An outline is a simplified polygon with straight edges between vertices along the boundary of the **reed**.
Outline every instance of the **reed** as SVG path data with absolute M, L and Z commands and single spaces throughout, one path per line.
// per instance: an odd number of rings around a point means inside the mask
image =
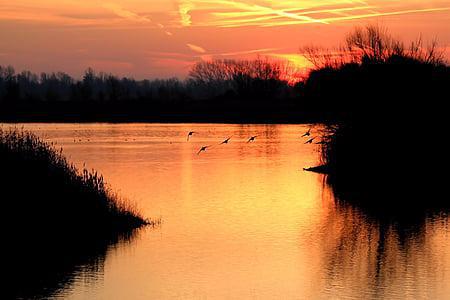
M 57 150 L 53 144 L 45 142 L 31 132 L 20 130 L 6 130 L 0 129 L 0 139 L 1 193 L 3 197 L 2 205 L 7 213 L 8 217 L 15 226 L 23 228 L 25 232 L 35 228 L 45 229 L 45 232 L 61 231 L 75 233 L 84 233 L 126 231 L 141 227 L 149 223 L 130 202 L 123 199 L 111 190 L 106 184 L 102 175 L 93 170 L 84 169 L 80 171 L 66 159 L 61 148 Z

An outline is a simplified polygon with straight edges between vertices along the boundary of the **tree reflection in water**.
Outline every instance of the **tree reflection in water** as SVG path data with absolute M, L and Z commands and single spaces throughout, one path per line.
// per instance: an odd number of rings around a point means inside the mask
M 355 297 L 382 298 L 388 295 L 400 298 L 442 298 L 447 296 L 442 294 L 448 287 L 438 287 L 439 282 L 445 282 L 446 271 L 450 263 L 450 245 L 448 209 L 442 208 L 406 207 L 402 210 L 361 205 L 362 201 L 350 201 L 346 198 L 348 190 L 343 190 L 341 186 L 336 186 L 331 183 L 326 189 L 325 197 L 333 198 L 334 210 L 327 218 L 327 226 L 330 230 L 322 236 L 324 240 L 319 244 L 324 246 L 322 253 L 326 271 L 325 276 L 324 292 L 339 297 Z

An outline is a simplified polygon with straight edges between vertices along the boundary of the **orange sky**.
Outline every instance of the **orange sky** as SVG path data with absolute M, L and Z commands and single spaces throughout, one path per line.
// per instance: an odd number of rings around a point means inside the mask
M 203 59 L 216 58 L 247 58 L 259 55 L 288 60 L 301 66 L 305 63 L 303 58 L 297 55 L 300 46 L 313 44 L 327 46 L 337 45 L 352 27 L 375 22 L 388 27 L 394 35 L 406 40 L 414 39 L 421 33 L 426 41 L 436 37 L 450 58 L 450 0 L 427 1 L 421 0 L 238 0 L 89 0 L 16 0 L 12 1 L 0 0 L 0 65 L 13 65 L 17 70 L 28 69 L 36 72 L 47 71 L 64 71 L 78 78 L 87 67 L 121 75 L 132 76 L 138 79 L 175 76 L 184 77 L 193 63 Z

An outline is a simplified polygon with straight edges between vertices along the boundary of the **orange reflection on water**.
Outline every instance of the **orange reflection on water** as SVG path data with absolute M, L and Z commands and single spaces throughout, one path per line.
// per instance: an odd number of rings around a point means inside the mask
M 386 298 L 391 299 L 446 298 L 450 293 L 450 243 L 448 220 L 446 214 L 415 220 L 411 223 L 384 221 L 368 217 L 358 209 L 335 201 L 322 176 L 302 171 L 303 167 L 314 166 L 318 161 L 318 145 L 305 145 L 301 135 L 310 127 L 302 125 L 139 124 L 81 124 L 31 124 L 24 127 L 36 130 L 38 134 L 63 146 L 70 159 L 80 166 L 84 163 L 100 171 L 115 190 L 136 202 L 146 216 L 163 218 L 161 228 L 143 230 L 134 242 L 111 250 L 106 258 L 104 268 L 98 271 L 99 280 L 86 283 L 82 272 L 71 288 L 60 294 L 69 299 L 249 299 Z M 213 146 L 197 156 L 198 149 L 205 145 Z M 187 133 L 192 130 L 196 132 L 190 141 L 186 141 Z M 230 144 L 217 145 L 231 135 Z M 258 135 L 255 142 L 247 143 L 248 137 Z M 315 127 L 312 134 L 316 136 L 321 128 Z

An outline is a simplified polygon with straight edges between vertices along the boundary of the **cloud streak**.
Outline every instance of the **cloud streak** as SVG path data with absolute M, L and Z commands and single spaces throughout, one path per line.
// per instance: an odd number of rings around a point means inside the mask
M 145 16 L 142 16 L 130 11 L 123 8 L 119 5 L 112 3 L 107 3 L 103 5 L 103 7 L 109 10 L 118 16 L 122 18 L 141 23 L 152 23 L 151 19 Z
M 408 10 L 389 12 L 373 12 L 366 14 L 355 15 L 335 17 L 323 18 L 321 20 L 327 23 L 331 23 L 341 21 L 345 21 L 361 19 L 373 18 L 387 16 L 402 15 L 422 13 L 426 13 L 442 11 L 446 11 L 450 10 L 450 7 L 446 8 L 424 9 L 412 10 Z M 263 27 L 284 26 L 291 25 L 304 24 L 308 24 L 308 22 L 300 22 L 286 21 L 284 22 L 278 22 L 273 24 L 269 24 L 265 23 L 253 24 Z M 224 27 L 238 27 L 236 26 L 221 26 Z
M 181 25 L 185 27 L 189 27 L 192 23 L 191 20 L 190 11 L 194 8 L 194 4 L 190 1 L 182 1 L 179 5 L 179 14 L 181 19 L 180 21 Z
M 236 1 L 224 0 L 180 0 L 179 5 L 180 24 L 184 27 L 197 26 L 230 27 L 253 26 L 264 27 L 283 26 L 303 24 L 312 24 L 316 23 L 323 24 L 361 19 L 366 19 L 387 16 L 428 13 L 450 10 L 450 2 L 438 7 L 432 3 L 424 5 L 423 1 L 407 1 L 393 0 L 388 2 L 377 0 L 358 1 L 354 0 L 296 1 L 282 0 L 276 1 L 262 0 L 257 2 L 245 0 Z
M 268 52 L 280 50 L 279 48 L 264 48 L 260 49 L 256 49 L 239 51 L 232 52 L 228 52 L 216 54 L 214 55 L 218 56 L 237 56 L 251 54 L 266 53 Z
M 197 45 L 192 44 L 188 43 L 187 42 L 186 46 L 193 51 L 197 53 L 204 54 L 202 53 L 206 53 L 206 50 L 203 48 Z

